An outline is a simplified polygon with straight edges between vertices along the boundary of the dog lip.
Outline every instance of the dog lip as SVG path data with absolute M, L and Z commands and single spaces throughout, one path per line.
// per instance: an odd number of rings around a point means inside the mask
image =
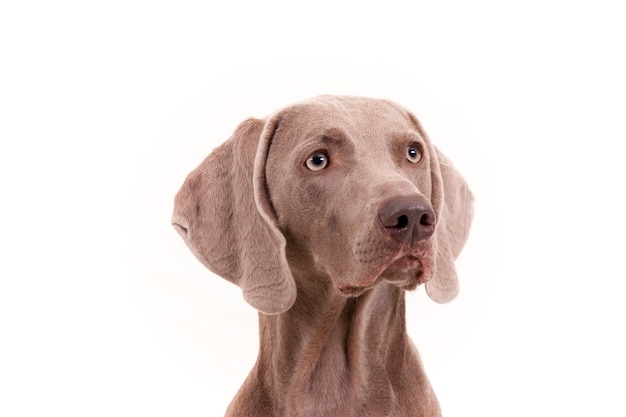
M 395 285 L 407 290 L 413 290 L 419 285 L 425 283 L 430 279 L 429 269 L 429 249 L 426 241 L 413 246 L 409 245 L 402 245 L 390 256 L 383 262 L 378 263 L 377 267 L 365 274 L 370 279 L 353 280 L 345 281 L 336 285 L 337 289 L 343 294 L 347 296 L 358 297 L 373 287 L 382 280 Z
M 349 296 L 355 297 L 360 295 L 368 289 L 368 287 L 339 284 L 337 287 L 342 294 Z
M 387 269 L 391 268 L 393 270 L 397 270 L 402 272 L 406 272 L 413 269 L 422 268 L 422 264 L 421 260 L 417 257 L 411 254 L 407 254 L 397 259 L 388 266 Z
M 381 277 L 379 273 L 371 282 L 366 282 L 359 285 L 355 285 L 351 283 L 341 283 L 337 284 L 337 289 L 343 294 L 347 296 L 357 297 L 361 295 L 376 285 Z
M 406 290 L 414 290 L 418 285 L 423 284 L 429 280 L 426 274 L 424 260 L 418 255 L 408 253 L 397 257 L 385 268 L 381 275 L 384 280 L 400 287 Z

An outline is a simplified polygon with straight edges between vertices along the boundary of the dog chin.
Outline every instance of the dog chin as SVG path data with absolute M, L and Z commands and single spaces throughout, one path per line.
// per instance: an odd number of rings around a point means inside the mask
M 350 285 L 338 285 L 337 287 L 342 294 L 349 297 L 357 297 L 361 295 L 371 288 L 371 287 L 354 286 Z
M 413 290 L 420 284 L 425 282 L 424 266 L 421 259 L 412 255 L 406 255 L 396 260 L 385 269 L 381 275 L 381 278 L 390 283 L 406 290 Z
M 382 271 L 378 275 L 367 284 L 361 285 L 341 284 L 337 286 L 340 292 L 345 295 L 351 297 L 358 297 L 381 281 L 385 281 L 402 289 L 408 291 L 415 290 L 419 285 L 429 281 L 431 274 L 429 261 L 424 262 L 418 257 L 409 254 L 395 259 L 390 265 L 381 267 Z

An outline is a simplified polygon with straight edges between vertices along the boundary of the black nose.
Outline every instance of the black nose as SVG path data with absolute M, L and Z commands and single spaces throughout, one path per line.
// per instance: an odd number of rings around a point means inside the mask
M 424 196 L 404 196 L 392 198 L 384 203 L 379 210 L 378 214 L 384 233 L 399 242 L 413 242 L 429 238 L 434 233 L 435 225 L 435 214 L 430 203 Z

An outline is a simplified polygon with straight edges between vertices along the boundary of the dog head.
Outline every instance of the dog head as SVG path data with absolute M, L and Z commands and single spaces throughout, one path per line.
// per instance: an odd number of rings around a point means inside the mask
M 289 310 L 297 295 L 294 272 L 307 270 L 327 277 L 339 291 L 348 296 L 358 296 L 383 280 L 408 290 L 425 282 L 428 295 L 437 302 L 448 302 L 458 294 L 458 281 L 454 263 L 467 238 L 472 216 L 472 195 L 464 180 L 441 152 L 435 148 L 414 116 L 396 104 L 387 101 L 353 97 L 321 96 L 280 110 L 264 120 L 249 119 L 241 124 L 230 139 L 207 157 L 188 177 L 176 197 L 173 224 L 197 258 L 212 271 L 241 287 L 246 300 L 261 312 L 275 314 Z

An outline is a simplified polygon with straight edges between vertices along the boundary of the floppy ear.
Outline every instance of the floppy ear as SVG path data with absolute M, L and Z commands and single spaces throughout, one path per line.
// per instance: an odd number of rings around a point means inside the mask
M 432 144 L 431 163 L 432 194 L 431 199 L 438 219 L 435 233 L 437 250 L 436 261 L 436 272 L 432 279 L 426 283 L 426 291 L 430 298 L 439 303 L 447 303 L 456 297 L 459 291 L 459 286 L 457 274 L 454 262 L 460 253 L 467 239 L 473 215 L 473 196 L 466 182 L 448 159 Z
M 437 223 L 434 236 L 436 255 L 436 270 L 434 275 L 426 284 L 426 292 L 432 300 L 441 303 L 446 303 L 452 300 L 458 295 L 459 285 L 457 273 L 454 262 L 460 253 L 467 239 L 473 216 L 473 196 L 465 180 L 454 167 L 448 158 L 431 143 L 417 118 L 409 111 L 409 116 L 422 137 L 426 139 L 429 145 L 431 180 L 431 202 L 436 213 Z
M 192 252 L 208 269 L 240 287 L 247 302 L 263 314 L 278 314 L 286 311 L 295 303 L 296 287 L 285 256 L 286 240 L 275 224 L 276 220 L 266 190 L 264 168 L 267 151 L 274 129 L 275 122 L 270 125 L 261 120 L 249 119 L 240 124 L 230 139 L 214 151 L 193 171 L 189 174 L 176 196 L 172 223 Z

